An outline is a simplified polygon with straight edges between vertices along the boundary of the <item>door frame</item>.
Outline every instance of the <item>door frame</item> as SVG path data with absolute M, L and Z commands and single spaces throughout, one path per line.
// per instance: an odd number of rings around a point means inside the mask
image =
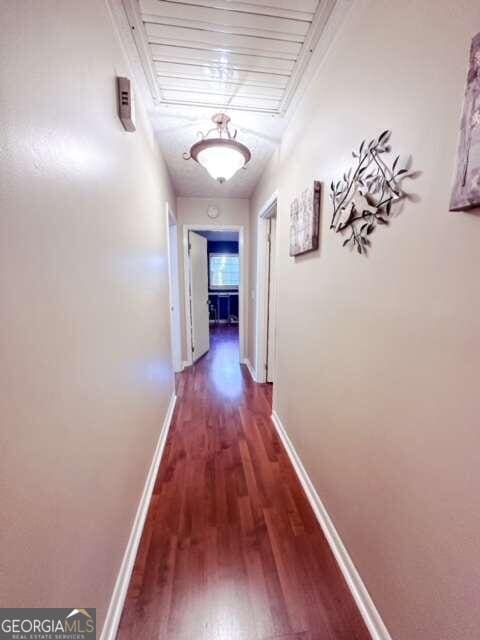
M 165 209 L 166 227 L 166 237 L 168 272 L 169 308 L 170 330 L 170 338 L 172 365 L 174 372 L 179 372 L 183 370 L 181 340 L 180 303 L 178 245 L 178 226 L 176 216 L 168 201 L 167 200 Z M 173 226 L 175 229 L 173 247 L 170 241 L 170 230 Z
M 184 296 L 185 318 L 186 355 L 185 366 L 189 366 L 193 363 L 192 352 L 192 338 L 191 329 L 192 323 L 190 305 L 190 274 L 188 248 L 188 235 L 189 231 L 231 231 L 238 232 L 239 246 L 240 275 L 239 296 L 239 358 L 241 363 L 244 359 L 245 345 L 245 322 L 246 318 L 245 295 L 247 280 L 245 253 L 245 240 L 244 225 L 226 225 L 204 224 L 183 224 L 183 254 L 184 276 Z
M 256 381 L 264 384 L 267 380 L 266 370 L 267 348 L 267 333 L 268 329 L 267 325 L 268 313 L 268 285 L 267 281 L 268 267 L 267 234 L 268 236 L 268 220 L 274 205 L 278 205 L 278 189 L 272 193 L 272 194 L 262 206 L 259 211 L 257 217 L 257 269 L 256 288 L 255 295 L 256 303 L 255 360 L 254 364 Z M 278 217 L 277 215 L 276 232 L 278 234 Z M 276 241 L 275 246 L 278 254 L 278 244 Z M 274 302 L 279 297 L 275 296 Z M 274 264 L 278 264 L 277 259 Z

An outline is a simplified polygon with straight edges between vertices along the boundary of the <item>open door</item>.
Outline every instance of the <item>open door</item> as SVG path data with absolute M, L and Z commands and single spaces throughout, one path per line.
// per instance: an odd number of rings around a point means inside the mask
M 189 236 L 190 270 L 190 299 L 191 321 L 192 349 L 192 358 L 194 362 L 209 350 L 209 317 L 208 294 L 208 264 L 207 239 L 197 233 L 190 231 Z

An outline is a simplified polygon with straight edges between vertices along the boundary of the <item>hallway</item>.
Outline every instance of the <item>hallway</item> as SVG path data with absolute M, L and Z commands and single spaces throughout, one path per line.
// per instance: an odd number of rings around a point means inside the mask
M 177 407 L 158 475 L 117 638 L 121 640 L 157 639 L 162 640 L 367 640 L 369 636 L 285 452 L 271 422 L 271 386 L 253 383 L 245 366 L 238 365 L 238 334 L 235 328 L 223 327 L 211 331 L 211 348 L 208 354 L 178 376 Z
M 480 630 L 480 472 L 480 295 L 480 2 L 436 0 L 398 3 L 373 0 L 95 0 L 87 2 L 3 0 L 1 4 L 0 74 L 2 127 L 0 137 L 0 452 L 0 637 L 18 640 L 17 619 L 25 640 L 37 640 L 21 626 L 94 624 L 92 640 L 368 640 L 475 640 Z

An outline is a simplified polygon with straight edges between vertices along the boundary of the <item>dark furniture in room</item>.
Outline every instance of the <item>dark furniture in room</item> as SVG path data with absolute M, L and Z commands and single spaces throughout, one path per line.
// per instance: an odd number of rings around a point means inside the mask
M 238 295 L 238 290 L 233 291 L 210 291 L 209 296 L 210 324 L 222 323 L 238 323 L 239 312 Z

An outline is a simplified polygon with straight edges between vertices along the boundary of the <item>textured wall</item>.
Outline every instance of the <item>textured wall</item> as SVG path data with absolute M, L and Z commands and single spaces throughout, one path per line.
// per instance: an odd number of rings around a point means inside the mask
M 389 2 L 358 0 L 353 7 L 283 139 L 279 159 L 273 159 L 251 201 L 254 213 L 275 189 L 279 188 L 277 265 L 279 270 L 277 378 L 273 402 L 338 530 L 395 640 L 473 640 L 480 629 L 480 511 L 478 507 L 480 434 L 478 381 L 480 374 L 480 305 L 478 278 L 480 270 L 480 219 L 478 213 L 450 213 L 448 209 L 470 41 L 480 24 L 480 4 L 472 2 Z M 330 229 L 331 204 L 323 193 L 320 250 L 295 260 L 288 257 L 289 205 L 293 197 L 316 178 L 327 186 L 352 163 L 351 149 L 390 127 L 395 151 L 412 155 L 414 166 L 423 174 L 409 185 L 417 201 L 407 201 L 401 214 L 386 228 L 374 233 L 369 257 L 349 253 Z
M 79 603 L 96 608 L 101 628 L 173 387 L 170 359 L 165 222 L 165 200 L 173 201 L 168 174 L 141 109 L 137 109 L 138 131 L 126 134 L 116 116 L 115 75 L 129 74 L 104 2 L 31 1 L 0 3 L 2 34 L 0 45 L 1 126 L 0 137 L 0 346 L 2 365 L 0 369 L 0 484 L 1 606 L 73 606 Z

